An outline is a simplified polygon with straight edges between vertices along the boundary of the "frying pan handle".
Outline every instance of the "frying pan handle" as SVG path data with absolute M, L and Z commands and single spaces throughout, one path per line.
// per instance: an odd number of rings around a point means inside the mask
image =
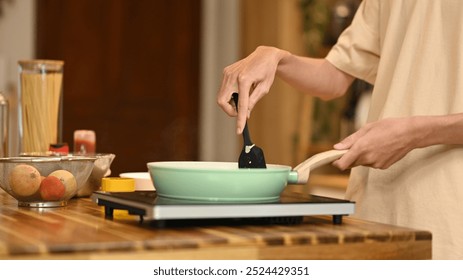
M 310 173 L 310 171 L 321 166 L 334 161 L 342 157 L 348 150 L 330 150 L 324 152 L 313 155 L 313 156 L 296 166 L 293 170 L 297 172 L 297 184 L 303 184 L 307 183 Z

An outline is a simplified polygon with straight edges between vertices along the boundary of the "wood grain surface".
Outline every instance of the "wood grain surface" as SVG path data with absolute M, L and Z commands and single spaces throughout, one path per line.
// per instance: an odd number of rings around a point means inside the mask
M 431 259 L 431 233 L 423 231 L 381 224 L 345 217 L 342 225 L 333 225 L 330 217 L 305 217 L 302 223 L 291 225 L 267 225 L 247 223 L 220 224 L 215 223 L 198 225 L 194 223 L 174 226 L 158 227 L 149 222 L 140 223 L 138 216 L 129 216 L 125 211 L 116 212 L 113 220 L 104 219 L 103 207 L 98 206 L 88 198 L 73 199 L 67 206 L 55 208 L 30 208 L 18 207 L 16 200 L 0 190 L 0 259 Z

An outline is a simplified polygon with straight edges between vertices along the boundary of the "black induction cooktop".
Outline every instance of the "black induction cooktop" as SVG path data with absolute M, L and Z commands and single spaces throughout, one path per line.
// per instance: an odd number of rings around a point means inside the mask
M 113 219 L 113 210 L 118 209 L 127 210 L 129 214 L 140 216 L 140 223 L 145 220 L 158 221 L 181 220 L 226 219 L 260 219 L 264 218 L 270 221 L 277 221 L 285 223 L 293 223 L 299 221 L 303 216 L 324 215 L 332 215 L 334 224 L 342 224 L 342 217 L 354 213 L 355 207 L 355 203 L 350 201 L 320 196 L 310 195 L 305 195 L 294 193 L 282 195 L 278 200 L 256 203 L 238 202 L 228 203 L 209 201 L 202 201 L 174 199 L 158 196 L 155 191 L 115 192 L 110 192 L 98 191 L 93 193 L 91 197 L 94 202 L 105 208 L 105 218 Z

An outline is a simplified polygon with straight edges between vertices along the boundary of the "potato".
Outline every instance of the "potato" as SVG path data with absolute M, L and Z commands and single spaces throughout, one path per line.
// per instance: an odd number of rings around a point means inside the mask
M 25 197 L 31 196 L 36 193 L 39 189 L 41 181 L 41 176 L 38 170 L 34 167 L 30 165 L 24 164 L 18 164 L 13 168 L 9 174 L 9 184 L 13 193 L 18 196 Z
M 64 196 L 66 190 L 64 185 L 59 178 L 58 178 L 54 176 L 48 176 L 42 180 L 39 191 L 40 195 L 43 200 L 52 201 L 57 201 L 61 200 Z
M 73 174 L 70 172 L 66 170 L 57 170 L 49 174 L 49 176 L 53 176 L 57 178 L 62 182 L 65 187 L 65 192 L 64 197 L 68 199 L 75 195 L 77 191 L 77 182 Z

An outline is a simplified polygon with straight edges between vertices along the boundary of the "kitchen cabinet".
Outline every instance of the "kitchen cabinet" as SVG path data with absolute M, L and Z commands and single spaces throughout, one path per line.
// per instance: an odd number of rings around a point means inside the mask
M 147 221 L 140 223 L 137 216 L 130 216 L 124 212 L 116 212 L 113 220 L 105 219 L 103 207 L 97 205 L 88 198 L 74 199 L 65 207 L 39 209 L 35 208 L 18 208 L 17 203 L 13 198 L 1 190 L 0 193 L 0 259 L 196 259 L 430 259 L 432 236 L 430 232 L 365 221 L 345 216 L 341 225 L 333 225 L 331 217 L 319 216 L 305 217 L 302 223 L 286 225 L 239 224 L 235 222 L 231 224 L 194 224 L 180 226 L 156 227 Z

